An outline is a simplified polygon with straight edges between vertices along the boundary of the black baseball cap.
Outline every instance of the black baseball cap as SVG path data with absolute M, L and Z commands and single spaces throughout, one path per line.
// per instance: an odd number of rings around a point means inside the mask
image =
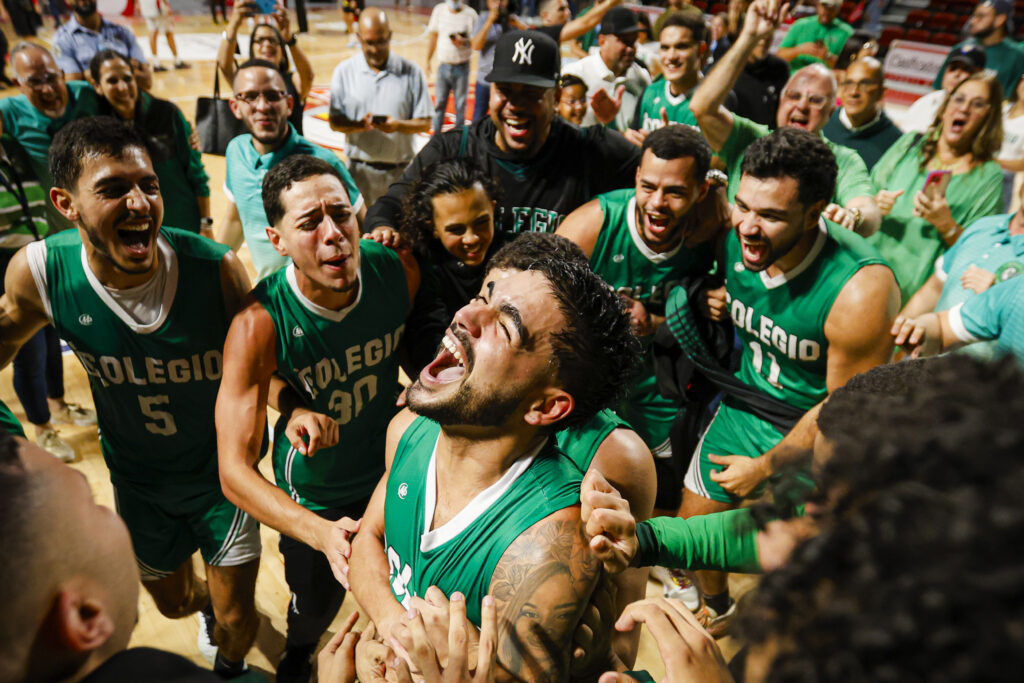
M 609 10 L 602 19 L 599 34 L 606 34 L 619 35 L 638 32 L 643 28 L 638 22 L 636 14 L 631 10 L 625 7 L 616 7 Z
M 951 53 L 948 62 L 949 66 L 955 62 L 959 62 L 965 65 L 970 69 L 974 71 L 979 71 L 985 68 L 986 64 L 986 55 L 984 49 L 971 43 L 958 48 Z
M 560 73 L 561 64 L 559 47 L 552 37 L 540 32 L 529 30 L 516 30 L 503 33 L 496 42 L 492 69 L 484 80 L 493 83 L 513 83 L 548 88 L 555 87 Z

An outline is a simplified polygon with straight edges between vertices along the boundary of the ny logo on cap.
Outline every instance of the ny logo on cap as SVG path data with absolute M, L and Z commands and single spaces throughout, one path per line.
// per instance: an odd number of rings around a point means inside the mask
M 521 65 L 525 64 L 532 65 L 532 56 L 535 46 L 532 39 L 524 38 L 519 38 L 514 45 L 514 53 L 512 59 L 513 62 Z

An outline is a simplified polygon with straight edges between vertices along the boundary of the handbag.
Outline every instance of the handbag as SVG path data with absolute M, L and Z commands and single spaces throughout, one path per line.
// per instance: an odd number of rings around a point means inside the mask
M 219 68 L 215 73 L 215 84 L 212 98 L 199 97 L 196 106 L 196 128 L 199 135 L 201 152 L 215 155 L 224 156 L 228 143 L 236 136 L 247 132 L 242 121 L 236 118 L 231 110 L 229 100 L 220 98 L 219 87 Z

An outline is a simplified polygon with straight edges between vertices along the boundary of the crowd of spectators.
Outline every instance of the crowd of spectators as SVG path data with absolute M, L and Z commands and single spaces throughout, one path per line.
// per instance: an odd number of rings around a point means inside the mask
M 164 0 L 142 0 L 150 57 L 129 27 L 101 16 L 95 0 L 55 2 L 52 48 L 26 40 L 9 47 L 9 75 L 18 92 L 0 100 L 0 367 L 13 366 L 13 385 L 36 444 L 0 402 L 0 591 L 13 616 L 0 631 L 0 680 L 250 680 L 244 656 L 256 639 L 255 580 L 260 551 L 257 522 L 278 529 L 291 601 L 277 681 L 320 681 L 423 680 L 646 680 L 635 668 L 638 625 L 646 623 L 666 668 L 665 680 L 1013 680 L 1024 662 L 1020 572 L 1013 551 L 1021 537 L 1020 411 L 1024 376 L 1024 48 L 1014 38 L 1011 0 L 978 1 L 926 93 L 907 106 L 892 106 L 873 19 L 851 23 L 841 0 L 731 0 L 714 15 L 686 0 L 659 7 L 562 0 L 441 0 L 429 11 L 424 64 L 393 51 L 394 11 L 350 1 L 343 9 L 357 51 L 332 70 L 326 118 L 344 156 L 307 139 L 302 126 L 312 86 L 329 78 L 314 71 L 285 4 L 240 0 L 226 13 L 215 66 L 241 131 L 225 148 L 223 187 L 213 186 L 192 121 L 160 89 L 157 38 L 163 33 L 177 70 L 187 69 Z M 167 618 L 200 614 L 199 645 L 213 674 L 167 652 L 126 647 L 135 621 L 139 578 Z M 97 425 L 121 516 L 99 509 L 66 465 L 78 458 L 58 424 Z M 92 408 L 64 400 L 62 338 L 82 362 L 95 398 Z M 350 588 L 370 626 L 355 633 L 356 615 L 321 648 L 320 642 Z M 5 0 L 3 13 L 19 36 L 33 36 L 42 19 L 29 5 Z M 730 594 L 729 572 L 766 574 L 744 599 Z M 727 665 L 715 639 L 737 634 L 741 651 Z M 664 598 L 642 600 L 648 575 L 662 583 Z M 257 281 L 252 288 L 236 253 L 244 244 Z M 270 450 L 275 480 L 266 480 L 255 465 Z M 869 0 L 857 12 L 873 18 L 889 3 Z M 502 453 L 487 470 L 466 453 Z M 211 193 L 225 196 L 226 214 L 213 216 Z M 268 441 L 267 407 L 282 413 Z M 207 566 L 204 580 L 191 567 L 197 550 Z

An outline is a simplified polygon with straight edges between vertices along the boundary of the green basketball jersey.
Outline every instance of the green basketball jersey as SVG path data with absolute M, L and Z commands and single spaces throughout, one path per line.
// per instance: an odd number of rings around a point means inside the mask
M 139 325 L 123 309 L 89 269 L 79 231 L 64 231 L 28 247 L 45 249 L 45 273 L 33 272 L 56 330 L 76 354 L 88 374 L 98 419 L 100 445 L 115 487 L 140 487 L 148 496 L 176 498 L 198 488 L 219 487 L 214 409 L 223 367 L 222 350 L 230 320 L 225 308 L 221 280 L 221 261 L 228 247 L 180 230 L 163 227 L 157 240 L 161 267 L 167 272 L 160 315 L 151 325 Z
M 0 428 L 15 436 L 25 437 L 25 433 L 21 424 L 6 404 L 0 401 Z
M 574 463 L 581 473 L 586 473 L 601 444 L 608 435 L 617 428 L 630 428 L 629 424 L 609 409 L 604 409 L 584 424 L 559 431 L 556 435 L 556 442 L 559 449 Z
M 579 504 L 580 472 L 549 439 L 536 451 L 517 460 L 500 480 L 474 498 L 459 514 L 439 528 L 430 529 L 434 515 L 437 491 L 435 458 L 440 426 L 433 421 L 420 417 L 413 422 L 403 435 L 396 450 L 387 482 L 385 505 L 385 542 L 393 596 L 406 607 L 413 596 L 422 597 L 431 585 L 437 585 L 447 596 L 458 590 L 466 596 L 467 616 L 479 627 L 482 598 L 489 593 L 493 571 L 510 544 L 535 523 L 555 512 Z
M 665 108 L 667 117 L 670 123 L 685 124 L 696 127 L 698 123 L 690 108 L 690 98 L 694 90 L 677 96 L 672 95 L 668 80 L 660 78 L 646 88 L 638 106 L 637 121 L 641 130 L 654 131 L 664 126 L 661 116 L 661 110 Z
M 339 311 L 328 310 L 308 300 L 299 290 L 293 263 L 257 283 L 253 294 L 271 316 L 275 328 L 277 371 L 303 398 L 310 409 L 333 417 L 340 427 L 340 441 L 336 446 L 319 450 L 310 458 L 293 449 L 284 434 L 284 421 L 277 422 L 272 459 L 278 485 L 303 506 L 313 510 L 337 507 L 369 497 L 384 471 L 386 426 L 396 411 L 395 401 L 399 393 L 397 350 L 410 304 L 404 270 L 397 253 L 370 240 L 360 240 L 359 290 L 355 303 Z
M 827 396 L 826 377 L 828 346 L 824 326 L 835 299 L 850 278 L 864 266 L 885 263 L 879 253 L 858 235 L 822 220 L 817 238 L 803 262 L 787 273 L 771 278 L 764 272 L 750 272 L 743 265 L 739 241 L 734 230 L 726 239 L 724 263 L 729 310 L 743 347 L 741 366 L 736 375 L 740 380 L 800 409 L 808 410 Z

